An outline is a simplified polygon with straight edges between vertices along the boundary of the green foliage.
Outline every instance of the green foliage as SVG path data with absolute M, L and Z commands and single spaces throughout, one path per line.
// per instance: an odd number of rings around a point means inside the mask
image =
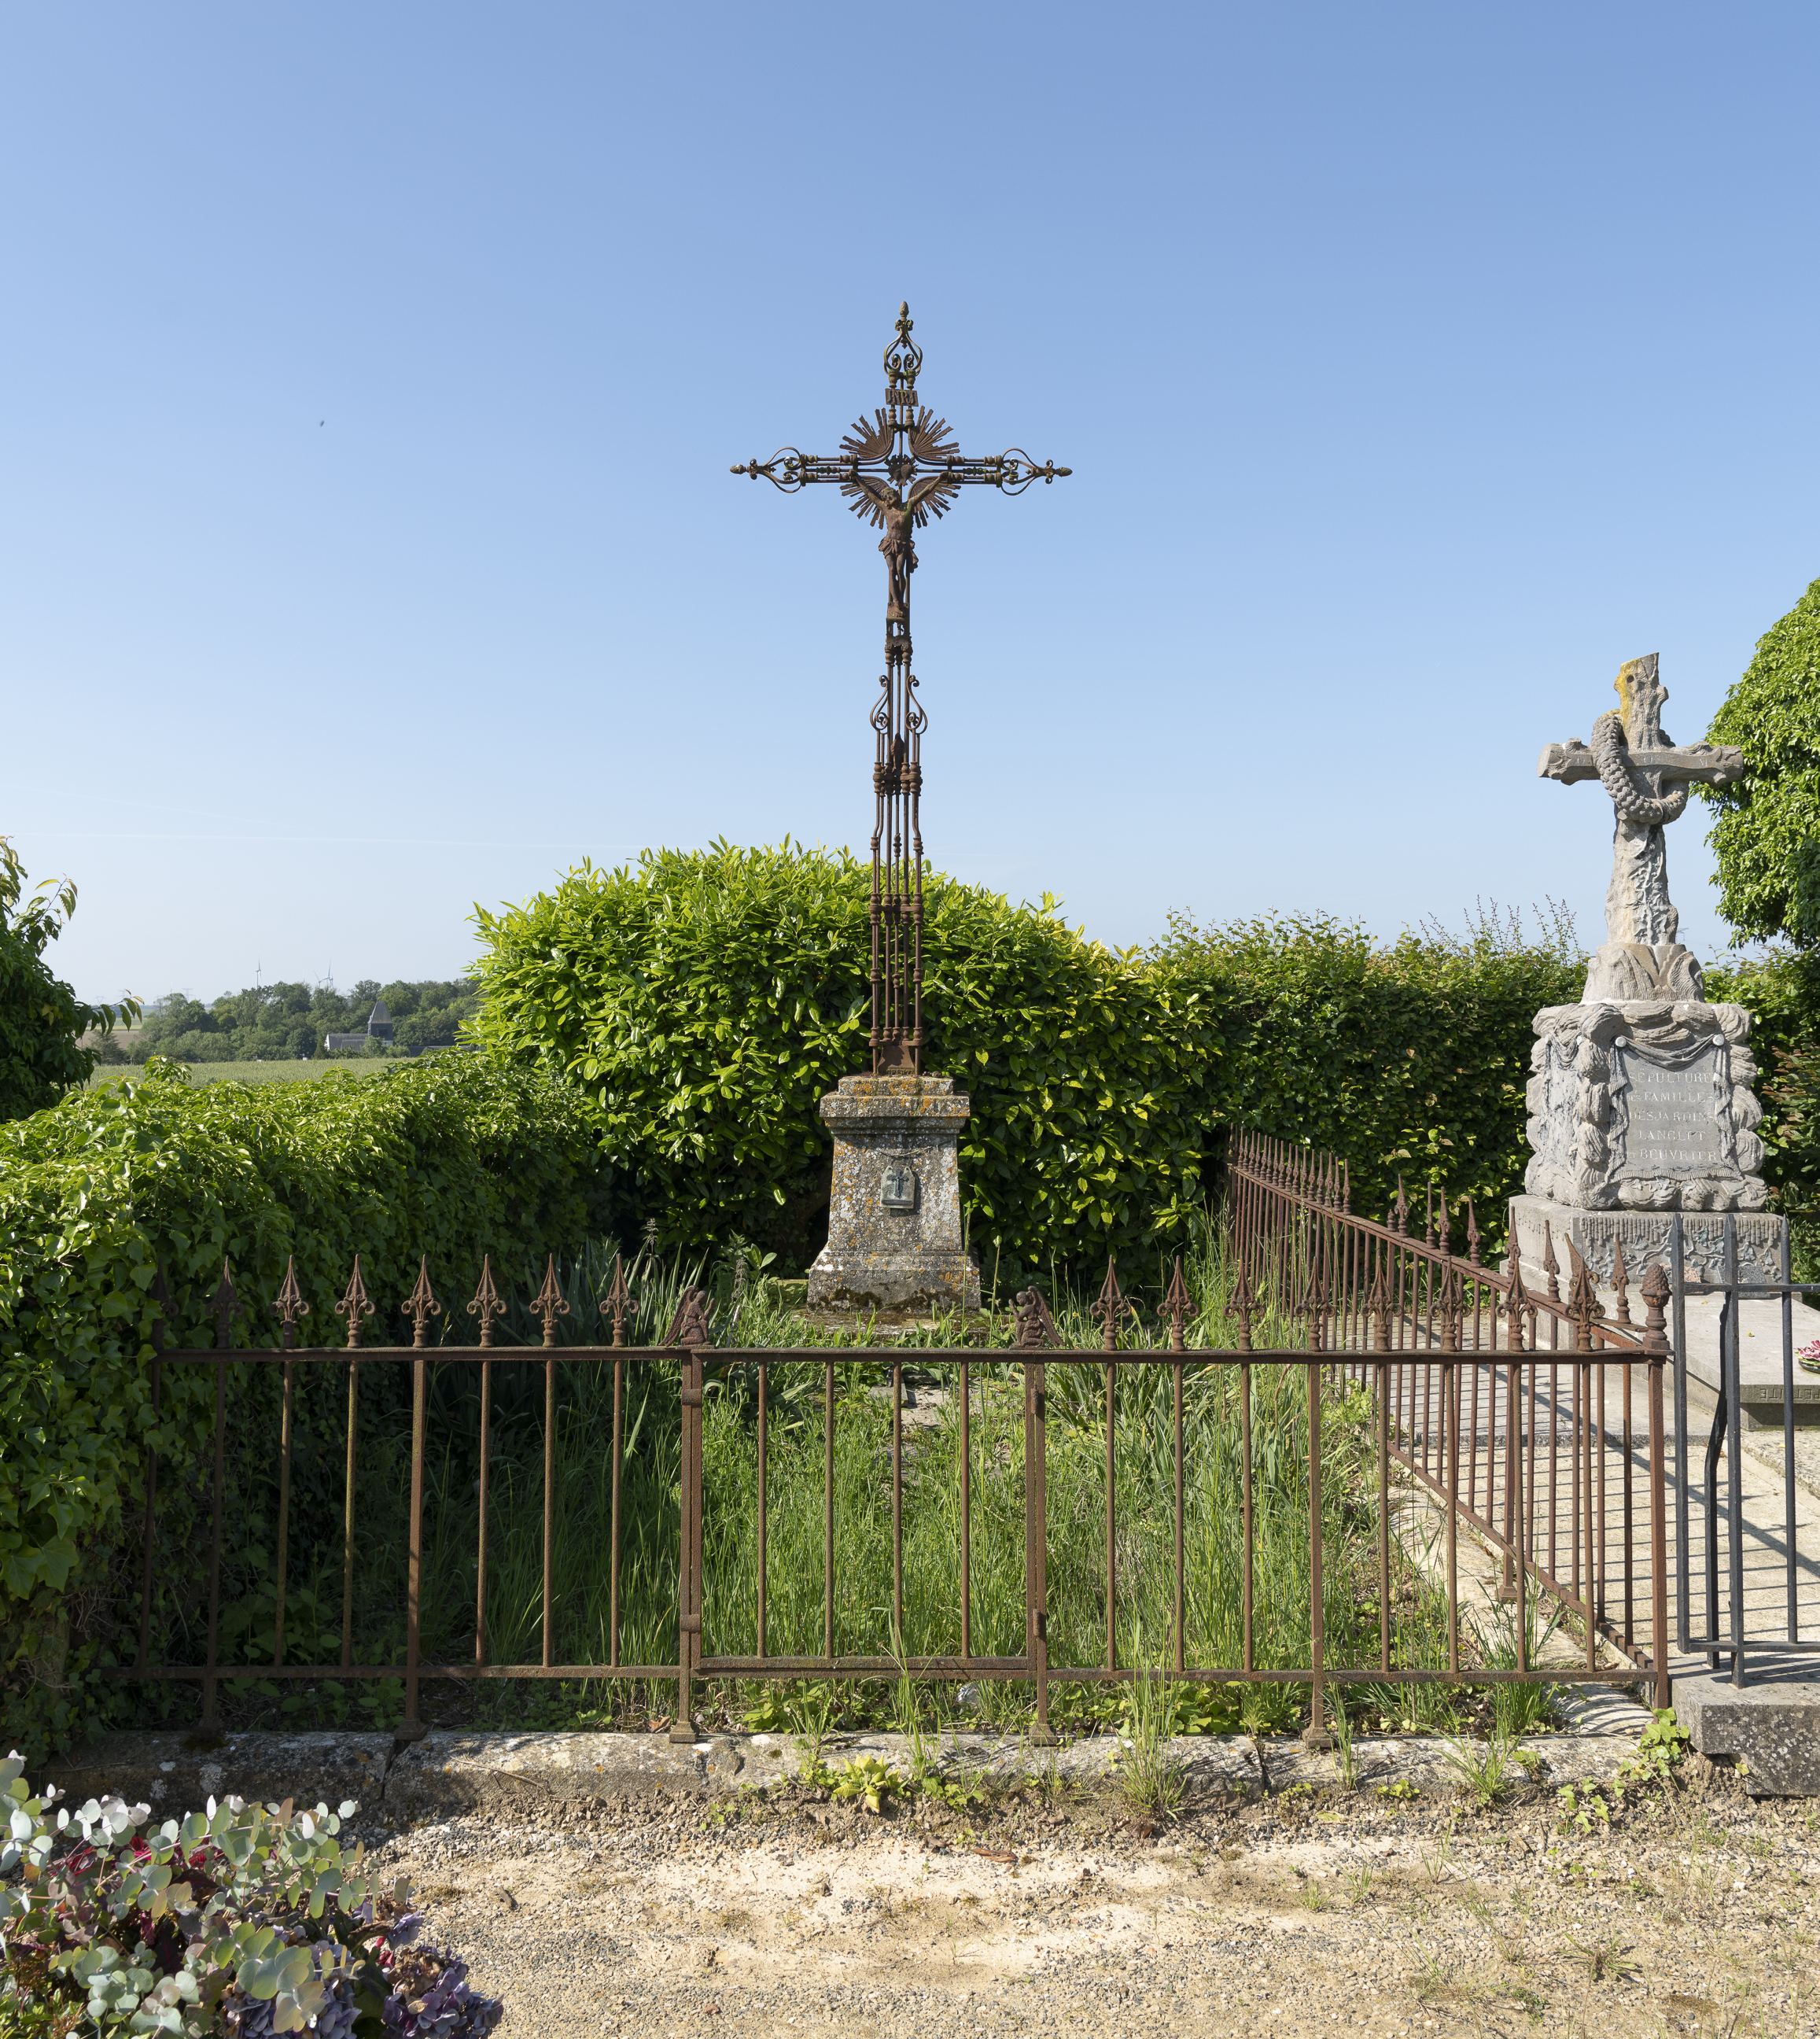
M 415 2029 L 476 2039 L 498 2024 L 503 2007 L 468 1989 L 465 1965 L 444 1950 L 417 1946 L 422 1916 L 410 1911 L 405 1881 L 381 1890 L 366 1872 L 362 1847 L 342 1845 L 342 1824 L 358 1807 L 248 1806 L 235 1798 L 152 1828 L 145 1805 L 129 1808 L 116 1798 L 50 1813 L 54 1790 L 32 1796 L 17 1756 L 0 1764 L 0 1805 L 9 1817 L 6 1845 L 0 1851 L 0 2018 L 6 2032 L 55 2033 L 78 2027 L 109 2039 L 160 2033 L 199 2038 L 232 2031 L 306 2031 L 373 2039 L 406 2030 L 407 2013 L 434 2012 Z
M 1512 918 L 1483 916 L 1460 938 L 1427 928 L 1382 948 L 1359 929 L 1321 918 L 1277 919 L 1204 930 L 1183 919 L 1155 951 L 1113 951 L 1068 928 L 1048 894 L 1034 908 L 932 873 L 925 879 L 927 1068 L 954 1076 L 973 1101 L 961 1153 L 971 1246 L 1001 1290 L 1032 1269 L 1120 1259 L 1145 1270 L 1182 1239 L 1187 1213 L 1205 1198 L 1221 1127 L 1242 1124 L 1347 1154 L 1355 1166 L 1355 1208 L 1383 1209 L 1399 1172 L 1477 1196 L 1488 1241 L 1526 1162 L 1523 1096 L 1534 1011 L 1578 997 L 1583 959 L 1559 916 L 1529 944 Z M 524 906 L 476 916 L 486 948 L 478 1037 L 506 1059 L 561 1070 L 582 1088 L 606 1149 L 672 1240 L 695 1245 L 737 1229 L 801 1267 L 820 1244 L 828 1193 L 828 1143 L 817 1111 L 820 1097 L 869 1060 L 869 872 L 851 857 L 785 845 L 774 849 L 646 852 L 637 865 L 609 872 L 586 864 Z
M 1750 1047 L 1763 1072 L 1756 1088 L 1765 1114 L 1759 1130 L 1766 1149 L 1764 1175 L 1771 1188 L 1773 1207 L 1790 1217 L 1795 1274 L 1808 1279 L 1820 1268 L 1820 949 L 1779 948 L 1764 958 L 1706 971 L 1708 997 L 1742 1004 L 1752 1013 Z
M 826 1204 L 828 1144 L 816 1109 L 821 1097 L 870 1060 L 868 871 L 850 856 L 794 849 L 741 850 L 721 843 L 706 853 L 646 852 L 635 868 L 571 871 L 553 894 L 478 921 L 486 944 L 479 1038 L 504 1057 L 563 1070 L 584 1088 L 609 1156 L 635 1177 L 667 1236 L 693 1243 L 737 1229 L 802 1263 L 813 1251 Z M 934 1037 L 924 1066 L 955 1076 L 973 1099 L 961 1158 L 975 1248 L 1007 1275 L 1051 1257 L 1139 1255 L 1157 1235 L 1174 1232 L 1200 1197 L 1200 1091 L 1219 1044 L 1200 1019 L 1196 990 L 1070 931 L 1048 898 L 1037 909 L 1013 908 L 1000 896 L 933 875 L 926 880 L 925 973 Z
M 1738 746 L 1746 758 L 1745 776 L 1735 785 L 1697 789 L 1719 811 L 1709 838 L 1716 854 L 1721 910 L 1739 940 L 1782 936 L 1803 945 L 1820 944 L 1820 580 L 1814 582 L 1792 609 L 1760 640 L 1750 664 L 1728 693 L 1708 733 L 1712 741 Z
M 85 1033 L 110 1034 L 116 1023 L 116 1010 L 90 1007 L 78 1001 L 71 988 L 52 974 L 44 954 L 74 912 L 77 894 L 72 882 L 45 881 L 25 898 L 24 867 L 9 841 L 0 836 L 0 1118 L 18 1118 L 54 1104 L 67 1090 L 86 1082 L 96 1064 L 98 1050 L 78 1045 Z M 138 1010 L 131 1000 L 120 1010 L 131 1020 Z
M 150 1004 L 131 1043 L 103 1050 L 103 1059 L 146 1061 L 154 1054 L 188 1063 L 298 1060 L 320 1055 L 327 1033 L 363 1032 L 376 1001 L 384 1000 L 393 1021 L 396 1046 L 407 1050 L 454 1044 L 478 1008 L 479 989 L 469 980 L 379 982 L 362 979 L 344 995 L 332 985 L 277 982 L 224 994 L 207 1005 L 176 991 Z
M 1362 928 L 1322 917 L 1273 917 L 1203 930 L 1179 915 L 1154 965 L 1185 992 L 1192 985 L 1218 1029 L 1223 1054 L 1208 1074 L 1205 1119 L 1253 1128 L 1343 1156 L 1350 1164 L 1352 1209 L 1376 1216 L 1389 1209 L 1400 1175 L 1412 1187 L 1432 1182 L 1457 1200 L 1471 1196 L 1488 1247 L 1501 1235 L 1504 1200 L 1519 1188 L 1528 1157 L 1524 1099 L 1535 1012 L 1579 997 L 1585 961 L 1564 910 L 1551 906 L 1530 940 L 1515 912 L 1479 911 L 1458 936 L 1431 923 L 1380 946 Z
M 392 1322 L 426 1255 L 434 1286 L 449 1304 L 472 1293 L 483 1252 L 506 1280 L 546 1251 L 576 1246 L 607 1220 L 611 1178 L 571 1092 L 536 1073 L 508 1072 L 467 1057 L 418 1063 L 358 1083 L 331 1074 L 314 1084 L 189 1087 L 152 1064 L 146 1081 L 74 1095 L 57 1108 L 0 1130 L 0 1735 L 28 1752 L 66 1745 L 91 1718 L 113 1579 L 113 1541 L 142 1473 L 142 1447 L 154 1444 L 165 1461 L 160 1492 L 180 1498 L 212 1407 L 202 1369 L 167 1368 L 158 1421 L 150 1414 L 148 1366 L 156 1313 L 150 1292 L 161 1263 L 173 1293 L 172 1346 L 213 1343 L 205 1305 L 229 1257 L 248 1313 L 234 1341 L 268 1346 L 277 1341 L 267 1304 L 292 1255 L 311 1310 L 304 1335 L 332 1342 L 339 1330 L 332 1310 L 358 1251 L 374 1302 Z

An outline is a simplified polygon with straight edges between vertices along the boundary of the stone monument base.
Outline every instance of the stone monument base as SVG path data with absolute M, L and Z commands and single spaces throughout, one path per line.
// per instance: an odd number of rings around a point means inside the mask
M 820 1105 L 835 1141 L 828 1244 L 809 1272 L 806 1300 L 811 1308 L 850 1306 L 893 1311 L 977 1310 L 980 1302 L 980 1270 L 965 1250 L 958 1193 L 958 1137 L 971 1104 L 949 1077 L 891 1075 L 844 1077 Z
M 1617 1246 L 1622 1244 L 1632 1315 L 1637 1323 L 1644 1320 L 1638 1293 L 1644 1273 L 1652 1262 L 1670 1266 L 1670 1213 L 1581 1209 L 1526 1194 L 1510 1199 L 1509 1238 L 1512 1258 L 1519 1258 L 1523 1282 L 1532 1294 L 1547 1295 L 1547 1278 L 1542 1263 L 1551 1240 L 1561 1297 L 1568 1298 L 1572 1275 L 1569 1242 L 1584 1260 L 1602 1291 L 1611 1287 Z M 1733 1217 L 1738 1272 L 1746 1281 L 1780 1280 L 1784 1217 L 1760 1213 L 1739 1212 Z M 1685 1270 L 1688 1280 L 1718 1280 L 1723 1270 L 1723 1213 L 1689 1210 L 1682 1214 Z
M 1757 1069 L 1747 1044 L 1750 1014 L 1734 1004 L 1594 1001 L 1545 1009 L 1535 1016 L 1526 1130 L 1533 1152 L 1524 1183 L 1529 1195 L 1579 1210 L 1761 1212 L 1765 1201 L 1760 1108 L 1750 1087 Z

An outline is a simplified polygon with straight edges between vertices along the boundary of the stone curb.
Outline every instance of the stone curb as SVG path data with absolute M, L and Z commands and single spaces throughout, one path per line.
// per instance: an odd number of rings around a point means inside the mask
M 112 1793 L 169 1817 L 231 1794 L 256 1800 L 358 1801 L 366 1818 L 398 1829 L 477 1811 L 525 1819 L 588 1819 L 665 1798 L 698 1803 L 781 1784 L 805 1767 L 808 1752 L 790 1737 L 718 1734 L 677 1747 L 662 1734 L 437 1733 L 401 1749 L 377 1733 L 233 1734 L 203 1749 L 191 1737 L 155 1733 L 113 1733 L 50 1768 L 49 1778 L 75 1802 Z M 1245 1797 L 1298 1790 L 1339 1794 L 1345 1789 L 1339 1752 L 1310 1751 L 1295 1739 L 1222 1736 L 1173 1738 L 1168 1747 L 1192 1792 L 1220 1791 Z M 952 1779 L 1065 1780 L 1084 1788 L 1114 1776 L 1123 1748 L 1117 1736 L 1094 1736 L 1050 1750 L 1003 1737 L 962 1735 L 924 1742 L 925 1756 Z M 1634 1751 L 1646 1712 L 1621 1701 L 1586 1730 L 1524 1740 L 1507 1774 L 1511 1782 L 1553 1789 L 1571 1782 L 1609 1781 Z M 1462 1783 L 1438 1737 L 1361 1737 L 1355 1745 L 1356 1790 L 1446 1794 Z M 820 1753 L 829 1769 L 871 1758 L 901 1775 L 912 1766 L 906 1737 L 881 1733 L 829 1735 Z

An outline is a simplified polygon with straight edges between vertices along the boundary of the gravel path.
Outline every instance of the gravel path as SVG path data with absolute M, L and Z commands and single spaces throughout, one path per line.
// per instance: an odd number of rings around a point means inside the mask
M 1085 1792 L 1047 1803 L 1037 1791 L 964 1817 L 926 1803 L 893 1819 L 811 1802 L 633 1809 L 567 1832 L 459 1819 L 379 1840 L 375 1862 L 415 1877 L 434 1932 L 470 1956 L 475 1983 L 507 2001 L 506 2035 L 973 2035 L 981 2033 L 1264 2033 L 1808 2034 L 1819 2033 L 1820 1809 L 1807 1802 L 1747 1802 L 1730 1776 L 1692 1758 L 1685 1789 L 1655 1786 L 1604 1832 L 1577 1833 L 1551 1791 L 1486 1814 L 1431 1798 L 1414 1803 L 1299 1790 L 1250 1803 L 1208 1799 L 1160 1832 L 1142 1832 L 1115 1800 Z

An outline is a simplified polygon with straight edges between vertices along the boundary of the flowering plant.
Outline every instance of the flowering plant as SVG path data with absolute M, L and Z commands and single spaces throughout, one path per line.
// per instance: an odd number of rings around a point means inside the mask
M 1804 1369 L 1811 1372 L 1820 1373 L 1820 1339 L 1817 1339 L 1807 1345 L 1796 1349 L 1795 1356 Z
M 111 1798 L 51 1813 L 55 1787 L 32 1797 L 16 1752 L 0 1765 L 0 2031 L 51 2039 L 163 2033 L 249 2039 L 307 2030 L 323 2039 L 479 2039 L 498 2024 L 504 2007 L 468 1989 L 466 1965 L 447 1950 L 417 1944 L 422 1924 L 403 1879 L 381 1890 L 366 1873 L 361 1846 L 343 1847 L 340 1828 L 357 1806 L 247 1805 L 237 1797 L 153 1828 L 147 1808 Z

